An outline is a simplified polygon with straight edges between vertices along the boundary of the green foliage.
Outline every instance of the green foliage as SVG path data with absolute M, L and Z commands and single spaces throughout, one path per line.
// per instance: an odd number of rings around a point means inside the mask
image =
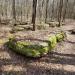
M 14 38 L 12 38 L 12 40 L 11 38 L 7 44 L 8 48 L 9 48 L 21 54 L 31 57 L 39 57 L 43 55 L 48 53 L 48 47 L 45 47 L 41 45 L 33 45 L 29 42 L 17 41 L 16 43 Z
M 61 33 L 51 36 L 49 36 L 48 42 L 44 43 L 45 42 L 38 44 L 40 45 L 36 44 L 35 45 L 29 42 L 21 41 L 16 41 L 15 37 L 11 37 L 7 43 L 8 48 L 10 48 L 10 49 L 15 51 L 16 52 L 21 54 L 24 55 L 31 57 L 38 57 L 42 56 L 46 54 L 54 48 L 55 48 L 55 47 L 57 43 L 58 42 L 63 40 L 65 36 L 64 37 L 64 33 L 61 32 Z
M 50 36 L 48 42 L 49 40 L 49 48 L 50 50 L 54 48 L 55 47 L 57 43 L 56 36 L 54 35 L 55 36 Z
M 8 47 L 8 48 L 13 49 L 15 49 L 15 42 L 14 44 L 15 38 L 13 37 L 11 38 L 8 39 L 10 40 L 6 43 Z
M 65 36 L 65 34 L 66 33 L 62 32 L 57 34 L 56 35 L 57 42 L 62 42 L 60 41 L 64 40 Z

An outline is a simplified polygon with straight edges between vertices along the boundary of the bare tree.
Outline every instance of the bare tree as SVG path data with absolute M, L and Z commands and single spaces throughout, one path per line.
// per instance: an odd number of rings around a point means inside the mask
M 29 11 L 29 4 L 28 6 L 29 1 L 27 0 L 26 1 L 26 17 L 28 21 Z
M 44 13 L 43 15 L 44 11 L 44 6 L 45 0 L 42 0 L 42 13 L 41 17 L 42 15 L 42 20 L 44 20 L 44 15 L 43 17 Z
M 46 23 L 48 22 L 46 21 L 53 20 L 58 20 L 59 22 L 59 27 L 62 21 L 63 19 L 63 22 L 66 18 L 70 18 L 75 19 L 75 0 L 0 0 L 0 18 L 2 22 L 2 19 L 6 19 L 10 17 L 10 20 L 13 16 L 14 26 L 17 20 L 24 22 L 25 20 L 26 22 L 31 21 L 32 18 L 33 27 L 34 25 L 33 29 L 36 30 L 34 29 L 35 27 L 35 22 L 34 22 L 37 16 L 37 20 L 41 21 L 39 22 L 42 23 L 42 21 Z M 36 7 L 38 3 L 37 12 L 36 14 Z M 33 3 L 33 8 L 32 6 Z M 11 15 L 12 12 L 12 17 Z
M 48 11 L 48 6 L 49 0 L 46 0 L 46 12 L 45 17 L 46 15 L 45 19 L 45 23 L 47 23 Z
M 54 0 L 53 0 L 52 5 L 52 13 L 51 20 L 53 20 L 54 16 L 53 18 L 54 8 Z
M 37 0 L 33 0 L 33 7 L 32 18 L 33 27 L 33 31 L 35 31 L 35 27 L 36 28 L 35 26 L 36 16 L 36 10 L 37 4 Z
M 61 24 L 62 12 L 63 4 L 63 0 L 60 0 L 59 8 L 58 15 L 58 19 L 59 25 L 57 26 L 61 26 Z
M 67 9 L 68 5 L 68 0 L 65 0 L 65 6 L 63 14 L 63 20 L 61 21 L 64 21 L 66 16 Z
M 23 6 L 21 1 L 21 22 L 22 24 L 22 20 L 23 16 L 22 18 L 23 14 Z
M 73 19 L 75 19 L 75 0 L 74 0 L 73 7 Z
M 7 20 L 7 15 L 8 17 L 7 13 L 8 1 L 9 0 L 5 0 L 5 12 L 6 18 Z
M 41 6 L 42 8 L 41 3 L 41 1 L 38 2 L 38 6 L 39 16 L 39 21 L 41 24 L 42 20 L 42 11 Z
M 3 18 L 4 13 L 3 12 L 3 1 L 1 0 L 1 10 L 2 12 L 1 13 Z
M 14 27 L 16 24 L 15 25 L 16 20 L 16 13 L 15 9 L 16 11 L 15 6 L 15 0 L 12 1 L 12 7 L 13 15 Z

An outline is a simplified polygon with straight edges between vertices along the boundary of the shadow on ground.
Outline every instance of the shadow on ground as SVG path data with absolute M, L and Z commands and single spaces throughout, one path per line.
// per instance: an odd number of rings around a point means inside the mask
M 75 75 L 75 69 L 74 71 L 75 67 L 75 54 L 65 54 L 56 52 L 52 52 L 47 55 L 47 56 L 37 59 L 26 58 L 25 56 L 22 56 L 15 53 L 9 50 L 4 48 L 0 48 L 0 75 Z M 6 55 L 4 54 L 7 53 Z

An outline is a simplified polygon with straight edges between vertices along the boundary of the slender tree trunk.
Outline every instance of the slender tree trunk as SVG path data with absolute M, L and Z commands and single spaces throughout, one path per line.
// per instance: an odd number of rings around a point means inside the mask
M 22 24 L 22 20 L 23 16 L 22 18 L 23 15 L 23 11 L 22 13 L 23 8 L 22 3 L 21 1 L 21 22 Z
M 25 18 L 26 14 L 25 16 L 26 12 L 26 1 L 24 0 L 24 20 L 26 20 L 26 16 Z
M 15 5 L 15 0 L 13 0 L 12 7 L 13 15 L 14 27 L 16 24 L 16 16 Z
M 55 15 L 53 15 L 54 11 L 54 0 L 53 0 L 52 5 L 52 13 L 51 20 L 55 19 L 54 18 L 53 16 Z
M 7 12 L 8 2 L 9 1 L 5 0 L 5 6 L 6 6 L 5 10 L 6 20 L 7 18 Z
M 48 13 L 48 6 L 49 0 L 46 0 L 46 12 L 45 17 L 46 15 L 45 19 L 45 23 L 47 23 L 47 19 L 48 15 L 47 17 Z
M 0 24 L 1 22 L 1 12 L 0 13 Z M 0 9 L 2 5 L 1 4 L 1 0 L 0 3 Z M 1 8 L 0 10 L 1 11 Z
M 65 21 L 66 13 L 67 8 L 68 4 L 68 0 L 65 0 L 65 6 L 63 14 L 63 20 L 61 21 Z
M 74 0 L 73 7 L 73 19 L 75 19 L 75 0 Z
M 28 6 L 29 1 L 27 0 L 26 1 L 26 9 L 27 7 L 26 12 L 26 16 L 28 22 L 29 10 L 29 4 Z
M 44 5 L 44 0 L 42 0 L 42 9 Z
M 2 13 L 2 18 L 4 16 L 3 7 L 3 0 L 1 0 L 1 5 L 2 11 L 1 9 Z
M 39 21 L 41 25 L 42 19 L 42 13 L 41 6 L 41 2 L 39 0 L 38 6 L 39 4 L 38 8 L 39 14 Z
M 19 22 L 19 0 L 17 2 L 18 7 L 17 5 L 17 13 L 16 17 Z
M 33 7 L 32 18 L 33 30 L 34 32 L 36 27 L 36 25 L 35 27 L 36 15 L 36 10 L 37 4 L 37 0 L 33 0 Z
M 42 13 L 41 18 L 43 22 L 44 20 L 44 4 L 45 0 L 42 0 Z
M 63 0 L 60 0 L 59 9 L 58 15 L 58 19 L 59 25 L 57 26 L 61 26 L 61 24 L 62 12 L 63 4 Z

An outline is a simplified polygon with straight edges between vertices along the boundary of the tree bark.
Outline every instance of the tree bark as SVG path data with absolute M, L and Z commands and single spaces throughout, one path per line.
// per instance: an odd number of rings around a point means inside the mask
M 48 6 L 49 0 L 46 0 L 46 14 L 44 15 L 46 15 L 45 19 L 45 23 L 47 23 L 47 19 L 48 15 L 47 17 L 48 13 Z
M 66 12 L 68 5 L 68 0 L 65 0 L 65 6 L 63 14 L 63 21 L 65 21 L 66 13 Z
M 61 26 L 61 22 L 62 14 L 63 2 L 63 0 L 60 0 L 59 9 L 58 15 L 58 19 L 59 25 L 58 24 L 59 28 Z
M 52 11 L 51 20 L 55 19 L 54 18 L 54 14 L 53 16 L 54 10 L 54 0 L 53 0 L 52 5 Z
M 37 4 L 37 0 L 33 0 L 33 7 L 32 18 L 33 30 L 34 32 L 36 28 L 35 24 L 36 18 L 36 10 Z
M 12 3 L 12 9 L 13 15 L 14 27 L 16 24 L 16 16 L 15 5 L 15 0 L 13 0 Z

